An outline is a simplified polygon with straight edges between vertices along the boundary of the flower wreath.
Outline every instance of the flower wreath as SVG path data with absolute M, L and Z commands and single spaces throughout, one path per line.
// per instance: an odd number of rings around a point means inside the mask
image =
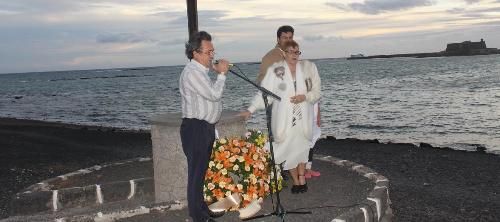
M 205 201 L 209 204 L 219 201 L 236 193 L 240 194 L 243 199 L 238 206 L 234 206 L 231 210 L 236 210 L 247 207 L 251 203 L 256 200 L 260 202 L 270 193 L 270 188 L 276 191 L 274 184 L 274 175 L 271 171 L 271 161 L 270 163 L 271 154 L 263 148 L 267 140 L 265 135 L 261 131 L 251 130 L 246 133 L 244 138 L 233 138 L 229 139 L 225 138 L 215 140 L 208 169 L 205 176 L 204 187 L 203 189 Z M 282 190 L 282 177 L 278 172 L 278 189 Z

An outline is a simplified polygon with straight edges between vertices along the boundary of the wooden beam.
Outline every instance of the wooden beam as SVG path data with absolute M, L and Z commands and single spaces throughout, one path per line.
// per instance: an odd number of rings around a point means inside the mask
M 187 10 L 188 22 L 189 36 L 198 31 L 198 23 L 197 4 L 197 0 L 186 0 L 187 2 Z

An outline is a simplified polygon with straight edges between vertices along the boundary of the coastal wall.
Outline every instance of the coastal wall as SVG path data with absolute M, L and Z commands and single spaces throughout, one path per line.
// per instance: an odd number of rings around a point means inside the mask
M 182 145 L 180 137 L 181 113 L 167 113 L 155 116 L 151 120 L 151 135 L 153 151 L 154 180 L 155 188 L 155 201 L 158 203 L 162 202 L 181 201 L 187 199 L 186 186 L 187 188 L 187 161 L 182 149 Z M 245 121 L 243 117 L 237 116 L 237 112 L 233 111 L 223 111 L 221 118 L 216 125 L 219 137 L 243 136 L 246 131 L 245 126 Z
M 387 55 L 383 55 L 363 56 L 363 54 L 352 56 L 347 60 L 358 59 L 362 59 L 385 58 L 404 57 L 421 58 L 432 57 L 455 56 L 466 56 L 481 55 L 500 54 L 500 50 L 496 48 L 487 48 L 485 42 L 482 38 L 480 42 L 475 42 L 467 41 L 460 43 L 448 43 L 445 51 L 438 52 L 420 53 L 393 54 Z

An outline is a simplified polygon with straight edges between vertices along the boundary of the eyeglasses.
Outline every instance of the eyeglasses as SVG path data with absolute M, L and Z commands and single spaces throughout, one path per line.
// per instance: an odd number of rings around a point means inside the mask
M 288 53 L 297 55 L 301 55 L 301 51 L 285 51 Z
M 197 52 L 208 55 L 215 55 L 215 53 L 216 55 L 215 50 L 201 51 L 201 50 Z

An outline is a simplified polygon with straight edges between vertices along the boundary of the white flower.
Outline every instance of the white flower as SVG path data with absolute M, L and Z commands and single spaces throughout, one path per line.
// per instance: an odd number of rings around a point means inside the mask
M 221 181 L 220 183 L 219 181 L 219 186 L 220 188 L 224 188 L 226 185 L 227 184 L 223 181 Z
M 263 163 L 260 163 L 259 162 L 258 167 L 260 170 L 264 170 L 265 167 Z
M 213 190 L 215 187 L 216 186 L 212 183 L 208 183 L 207 187 L 208 187 L 209 190 Z
M 223 138 L 218 141 L 222 144 L 225 144 L 227 141 Z
M 235 162 L 237 158 L 236 156 L 231 156 L 229 159 L 230 162 Z
M 223 146 L 219 146 L 218 149 L 218 150 L 222 152 L 223 150 L 224 152 L 224 147 Z
M 251 170 L 249 165 L 246 165 L 245 168 L 246 171 L 250 171 Z
M 253 157 L 254 160 L 256 160 L 260 157 L 256 154 L 254 154 Z
M 216 165 L 217 170 L 218 169 L 222 169 L 223 168 L 223 164 L 219 163 Z
M 239 156 L 238 159 L 240 162 L 244 162 L 245 160 L 243 156 Z
M 234 171 L 236 171 L 240 168 L 239 167 L 238 165 L 234 165 L 233 168 Z
M 213 167 L 214 165 L 215 167 L 215 162 L 214 161 L 210 161 L 209 164 L 209 168 Z
M 236 187 L 235 186 L 234 184 L 231 184 L 227 186 L 227 189 L 232 190 Z
M 249 195 L 248 194 L 244 194 L 242 195 L 244 200 L 250 201 L 251 200 Z
M 242 190 L 243 189 L 243 185 L 241 184 L 237 184 L 237 186 L 235 186 L 239 189 L 237 190 Z
M 251 178 L 251 182 L 252 184 L 256 184 L 257 182 L 257 178 L 253 177 L 255 178 Z
M 227 174 L 227 169 L 222 169 L 221 172 L 224 176 L 225 175 Z

